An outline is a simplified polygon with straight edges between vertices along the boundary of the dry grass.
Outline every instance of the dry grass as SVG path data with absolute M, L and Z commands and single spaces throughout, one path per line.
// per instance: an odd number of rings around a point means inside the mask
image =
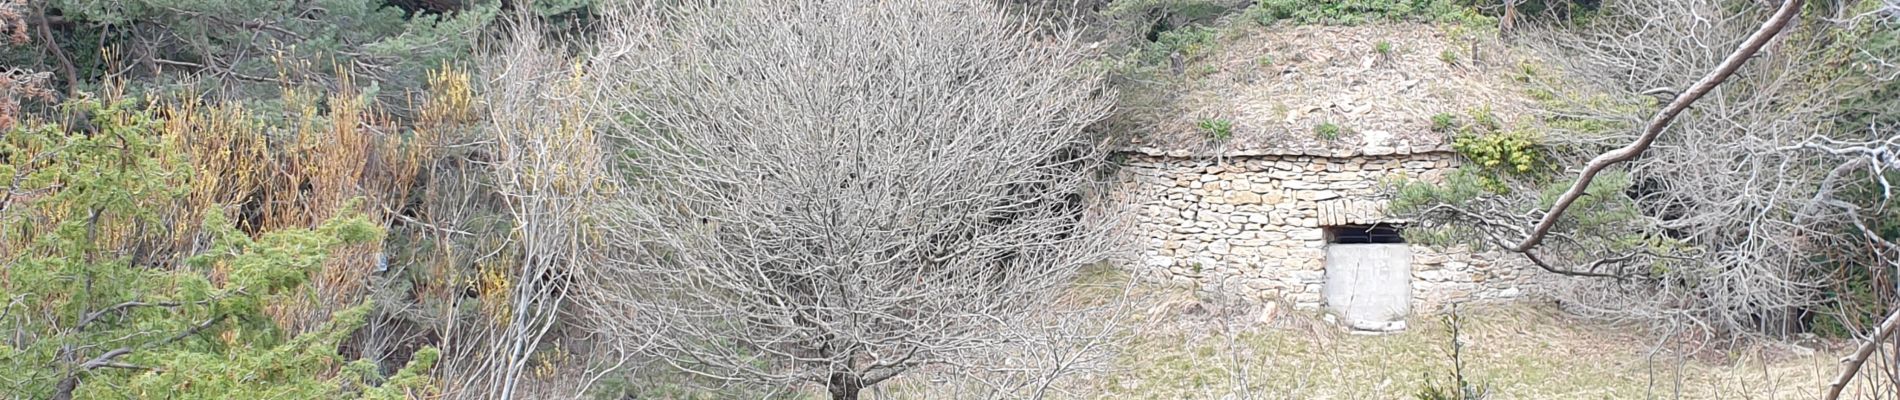
M 1390 335 L 1369 336 L 1346 333 L 1314 313 L 1239 304 L 1204 297 L 1191 288 L 1143 282 L 1129 299 L 1137 312 L 1125 322 L 1130 326 L 1108 373 L 1071 378 L 1052 399 L 1409 399 L 1427 380 L 1443 384 L 1450 367 L 1449 334 L 1435 317 L 1414 317 L 1409 331 Z M 1814 399 L 1837 372 L 1835 360 L 1851 351 L 1851 342 L 1808 343 L 1814 352 L 1798 355 L 1789 344 L 1738 345 L 1727 351 L 1681 342 L 1640 327 L 1617 326 L 1569 315 L 1548 304 L 1519 303 L 1467 307 L 1464 311 L 1465 364 L 1470 379 L 1489 388 L 1492 399 Z M 926 371 L 865 390 L 866 399 L 927 399 L 971 397 L 954 394 L 959 383 L 936 380 Z M 1091 271 L 1078 286 L 1076 302 L 1093 305 L 1122 296 L 1117 288 L 1129 278 L 1126 273 Z M 1894 385 L 1869 376 L 1899 371 L 1890 365 L 1870 366 L 1844 399 L 1895 399 Z M 824 389 L 812 385 L 777 399 L 824 399 Z M 1671 351 L 1679 346 L 1695 352 Z
M 132 249 L 135 258 L 157 265 L 176 265 L 208 245 L 198 223 L 214 208 L 232 217 L 242 231 L 254 235 L 282 229 L 313 229 L 349 207 L 389 226 L 417 183 L 416 178 L 433 136 L 425 132 L 408 135 L 370 102 L 348 89 L 327 94 L 303 88 L 287 88 L 283 99 L 287 120 L 275 123 L 240 103 L 205 104 L 194 100 L 164 99 L 152 103 L 150 111 L 159 116 L 155 132 L 179 163 L 190 166 L 190 173 L 173 176 L 167 183 L 185 189 L 182 196 L 169 203 L 152 205 L 164 222 L 158 228 L 133 226 L 102 230 L 110 248 Z M 368 275 L 374 270 L 383 246 L 380 242 L 346 246 L 328 259 L 304 292 L 270 303 L 268 313 L 290 332 L 302 332 L 328 320 L 332 310 L 359 303 L 369 288 Z M 447 100 L 463 106 L 469 101 L 465 95 Z M 214 282 L 223 279 L 223 270 L 209 271 Z M 430 115 L 436 119 L 458 118 L 454 115 Z
M 1442 113 L 1464 116 L 1483 108 L 1510 123 L 1535 104 L 1508 77 L 1522 56 L 1496 43 L 1496 39 L 1469 32 L 1458 26 L 1415 23 L 1387 23 L 1361 26 L 1286 26 L 1268 27 L 1240 24 L 1220 33 L 1213 53 L 1183 68 L 1188 77 L 1177 99 L 1156 112 L 1153 131 L 1137 145 L 1165 149 L 1191 149 L 1210 144 L 1232 151 L 1267 149 L 1315 154 L 1357 149 L 1370 144 L 1421 149 L 1448 144 L 1443 134 L 1431 132 L 1431 116 Z M 1211 143 L 1196 128 L 1197 121 L 1222 120 L 1233 122 L 1232 139 Z M 1326 124 L 1341 127 L 1337 140 L 1315 136 L 1315 127 Z M 1442 59 L 1447 52 L 1456 56 L 1452 63 Z
M 288 89 L 284 99 L 291 116 L 291 127 L 279 137 L 271 137 L 277 147 L 275 165 L 264 166 L 271 173 L 257 203 L 260 209 L 259 231 L 314 227 L 349 207 L 386 226 L 394 217 L 389 211 L 401 208 L 414 185 L 426 143 L 413 143 L 401 136 L 399 128 L 384 113 L 353 90 L 347 89 L 332 93 L 318 94 Z M 315 296 L 294 296 L 270 305 L 270 315 L 290 332 L 302 332 L 326 321 L 333 310 L 360 302 L 370 288 L 369 275 L 375 270 L 385 246 L 381 243 L 365 243 L 342 248 L 328 258 L 308 288 Z M 342 87 L 351 88 L 346 79 Z
M 1395 335 L 1367 336 L 1346 334 L 1308 314 L 1286 312 L 1266 323 L 1257 322 L 1259 310 L 1219 318 L 1180 313 L 1201 309 L 1188 295 L 1181 295 L 1153 309 L 1167 314 L 1152 314 L 1118 361 L 1125 368 L 1117 374 L 1099 379 L 1100 393 L 1084 397 L 1128 399 L 1228 398 L 1311 399 L 1410 398 L 1428 379 L 1442 383 L 1447 380 L 1449 334 L 1436 319 L 1413 318 L 1410 331 Z M 1750 398 L 1755 399 L 1813 398 L 1835 372 L 1832 354 L 1845 353 L 1836 346 L 1806 356 L 1790 354 L 1786 345 L 1749 346 L 1725 353 L 1705 348 L 1693 355 L 1666 350 L 1674 344 L 1639 328 L 1611 326 L 1571 316 L 1542 305 L 1519 304 L 1480 307 L 1465 311 L 1466 368 L 1470 377 L 1490 388 L 1494 399 Z
M 1221 305 L 1219 300 L 1200 298 L 1189 288 L 1148 286 L 1132 300 L 1142 304 L 1111 373 L 1081 378 L 1056 398 L 1099 399 L 1408 399 L 1429 380 L 1443 384 L 1450 367 L 1449 334 L 1435 318 L 1413 318 L 1410 331 L 1392 335 L 1368 336 L 1345 333 L 1311 313 L 1244 305 Z M 1743 345 L 1727 351 L 1691 347 L 1694 353 L 1670 351 L 1671 347 L 1688 346 L 1642 328 L 1612 325 L 1575 317 L 1541 304 L 1475 306 L 1463 311 L 1467 376 L 1490 389 L 1492 399 L 1813 399 L 1836 372 L 1835 358 L 1850 351 L 1844 343 L 1824 343 L 1812 354 L 1794 354 L 1786 344 Z M 866 392 L 868 398 L 887 399 L 936 398 L 930 382 L 912 381 Z M 1864 378 L 1847 399 L 1893 399 L 1892 386 Z M 820 390 L 812 389 L 803 398 L 822 398 Z M 1263 323 L 1262 313 L 1276 315 Z

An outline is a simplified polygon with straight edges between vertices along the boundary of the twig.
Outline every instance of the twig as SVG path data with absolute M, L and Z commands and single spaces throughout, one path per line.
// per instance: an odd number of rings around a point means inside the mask
M 180 306 L 183 303 L 171 302 L 166 302 L 150 303 L 139 301 L 127 301 L 102 309 L 86 314 L 75 326 L 74 330 L 82 331 L 90 324 L 107 314 L 124 309 L 135 307 L 150 306 L 171 308 Z
M 111 363 L 117 358 L 132 353 L 131 347 L 120 347 L 95 357 L 83 363 L 79 366 L 79 370 L 84 371 L 106 366 Z

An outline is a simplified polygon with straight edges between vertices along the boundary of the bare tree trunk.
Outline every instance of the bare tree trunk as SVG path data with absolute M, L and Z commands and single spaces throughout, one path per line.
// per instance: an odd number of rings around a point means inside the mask
M 57 386 L 54 395 L 49 399 L 54 400 L 71 400 L 79 382 L 79 376 L 75 373 L 66 377 L 59 382 Z
M 835 372 L 831 375 L 828 385 L 828 390 L 833 400 L 857 400 L 863 387 L 863 383 L 861 379 L 857 374 L 849 372 Z

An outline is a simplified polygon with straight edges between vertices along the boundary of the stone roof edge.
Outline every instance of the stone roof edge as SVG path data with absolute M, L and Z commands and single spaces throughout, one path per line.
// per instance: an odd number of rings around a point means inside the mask
M 1442 153 L 1452 153 L 1453 149 L 1448 143 L 1444 145 L 1400 147 L 1370 146 L 1364 148 L 1342 149 L 1297 149 L 1271 148 L 1228 150 L 1210 152 L 1192 151 L 1181 149 L 1169 150 L 1148 146 L 1121 147 L 1113 149 L 1113 153 L 1136 154 L 1157 157 L 1182 158 L 1220 158 L 1270 156 L 1300 156 L 1342 158 L 1365 156 L 1406 155 L 1416 155 Z

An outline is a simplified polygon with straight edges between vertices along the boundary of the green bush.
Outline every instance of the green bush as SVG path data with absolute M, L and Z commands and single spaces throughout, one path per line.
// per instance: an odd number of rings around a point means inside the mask
M 227 398 L 336 398 L 379 378 L 373 369 L 356 368 L 336 373 L 343 361 L 336 346 L 363 325 L 367 304 L 339 312 L 320 329 L 290 338 L 265 315 L 265 304 L 283 299 L 308 280 L 336 248 L 380 240 L 384 231 L 361 215 L 346 208 L 315 229 L 292 229 L 246 234 L 220 209 L 204 210 L 202 249 L 179 264 L 139 259 L 136 243 L 173 232 L 163 210 L 183 198 L 195 173 L 169 141 L 156 133 L 163 120 L 126 102 L 103 104 L 87 101 L 68 107 L 92 118 L 84 133 L 53 124 L 23 123 L 0 138 L 0 170 L 19 177 L 20 189 L 37 195 L 0 209 L 0 231 L 36 234 L 0 236 L 0 246 L 14 257 L 6 279 L 0 279 L 0 297 L 25 301 L 31 312 L 0 312 L 0 330 L 33 339 L 0 344 L 0 391 L 25 397 L 222 399 Z
M 1542 165 L 1546 157 L 1539 138 L 1535 135 L 1526 131 L 1513 131 L 1504 133 L 1481 134 L 1466 132 L 1459 135 L 1453 140 L 1453 149 L 1461 155 L 1487 169 L 1514 174 L 1522 174 L 1531 173 Z
M 1280 21 L 1289 21 L 1300 24 L 1354 25 L 1375 21 L 1417 20 L 1421 21 L 1486 24 L 1496 24 L 1495 20 L 1480 14 L 1475 10 L 1451 0 L 1258 0 L 1254 7 L 1248 10 L 1248 15 L 1254 20 L 1262 24 L 1270 24 Z

